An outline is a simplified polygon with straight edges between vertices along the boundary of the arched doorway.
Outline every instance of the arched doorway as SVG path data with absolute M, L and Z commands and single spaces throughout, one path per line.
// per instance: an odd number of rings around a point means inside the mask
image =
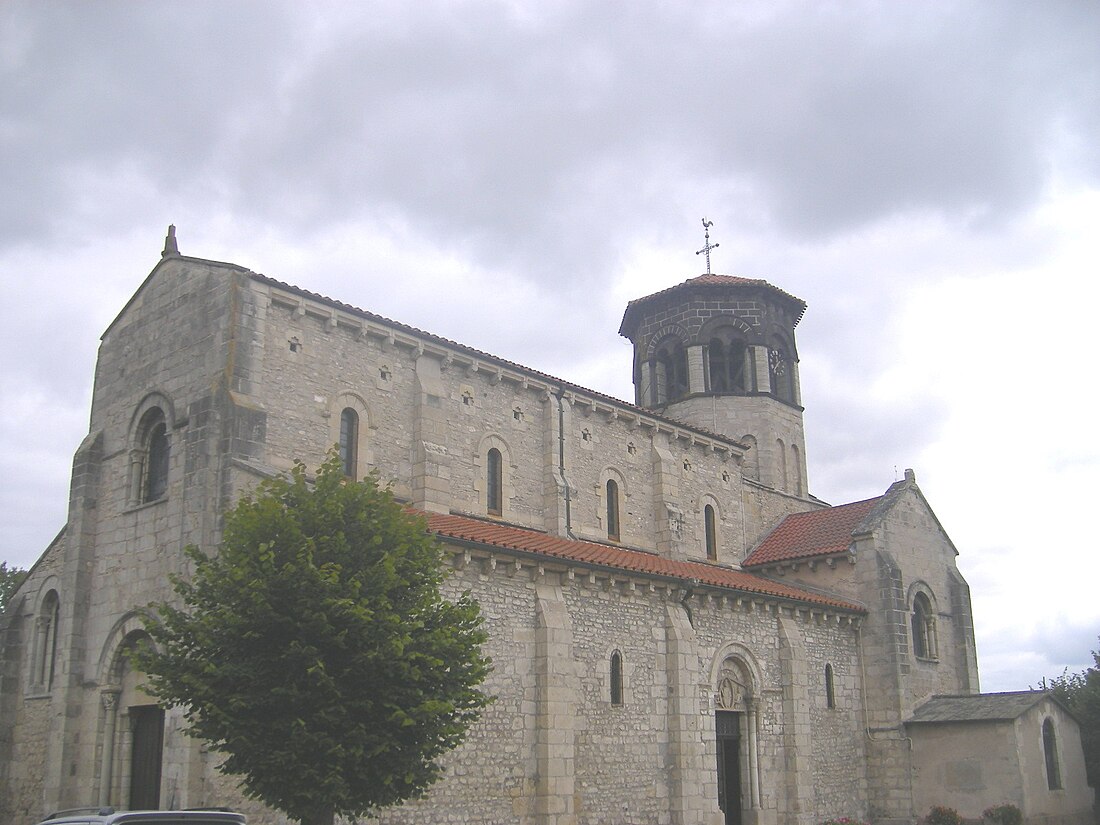
M 143 689 L 144 675 L 132 667 L 128 653 L 137 644 L 148 637 L 141 629 L 126 634 L 112 656 L 108 679 L 102 690 L 104 743 L 100 768 L 100 804 L 126 807 L 132 810 L 150 810 L 160 808 L 164 739 L 165 713 Z
M 718 673 L 715 698 L 716 763 L 719 807 L 723 813 L 725 825 L 742 825 L 744 811 L 759 808 L 759 790 L 757 781 L 756 730 L 753 678 L 747 664 L 737 656 L 730 656 L 723 661 Z

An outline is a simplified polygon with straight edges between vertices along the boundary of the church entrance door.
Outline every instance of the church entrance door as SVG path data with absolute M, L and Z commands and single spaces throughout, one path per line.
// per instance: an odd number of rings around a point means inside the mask
M 741 748 L 740 731 L 742 714 L 738 712 L 718 710 L 716 714 L 718 798 L 720 808 L 723 812 L 725 825 L 741 825 L 742 796 L 741 791 Z
M 129 709 L 132 735 L 131 760 L 131 775 L 129 809 L 134 810 L 151 810 L 159 808 L 159 798 L 163 747 L 164 711 L 156 706 L 134 706 Z

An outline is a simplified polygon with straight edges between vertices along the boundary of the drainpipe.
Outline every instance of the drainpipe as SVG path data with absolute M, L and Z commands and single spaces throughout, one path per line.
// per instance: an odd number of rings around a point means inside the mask
M 565 392 L 564 388 L 560 388 L 555 396 L 558 406 L 559 428 L 559 461 L 558 468 L 565 498 L 565 524 L 567 536 L 571 539 L 577 539 L 571 528 L 571 501 L 570 486 L 566 478 L 564 465 L 565 459 L 564 408 L 563 400 Z

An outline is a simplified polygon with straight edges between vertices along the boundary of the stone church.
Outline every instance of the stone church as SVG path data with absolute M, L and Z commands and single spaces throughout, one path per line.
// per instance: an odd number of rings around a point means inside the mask
M 381 822 L 670 825 L 811 825 L 843 815 L 874 823 L 913 823 L 937 803 L 974 818 L 989 804 L 1015 803 L 1031 822 L 1088 822 L 1093 794 L 1086 784 L 1077 722 L 1047 693 L 980 694 L 969 588 L 956 567 L 956 551 L 910 471 L 876 498 L 831 507 L 809 493 L 796 331 L 806 303 L 764 280 L 706 274 L 628 303 L 619 332 L 633 343 L 634 400 L 625 402 L 235 265 L 180 255 L 172 228 L 160 260 L 101 337 L 88 434 L 74 456 L 67 521 L 12 599 L 0 625 L 0 824 L 23 825 L 57 809 L 88 805 L 142 808 L 237 806 L 256 823 L 282 823 L 281 816 L 245 799 L 202 742 L 184 736 L 182 711 L 154 706 L 124 653 L 141 638 L 143 605 L 171 597 L 170 574 L 187 574 L 183 546 L 217 547 L 222 513 L 241 492 L 301 461 L 315 468 L 334 444 L 352 478 L 377 469 L 402 499 L 423 512 L 447 551 L 450 592 L 472 591 L 482 606 L 494 669 L 485 687 L 495 698 L 427 796 L 381 814 Z

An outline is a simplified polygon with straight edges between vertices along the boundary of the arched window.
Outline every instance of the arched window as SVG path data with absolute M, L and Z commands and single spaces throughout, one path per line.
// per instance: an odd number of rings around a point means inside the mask
M 40 607 L 36 625 L 34 685 L 38 690 L 47 691 L 52 689 L 56 667 L 60 605 L 59 597 L 55 590 L 51 590 L 44 598 Z
M 1045 760 L 1048 784 L 1049 789 L 1054 790 L 1062 788 L 1057 752 L 1055 732 L 1052 720 L 1048 718 L 1043 721 L 1042 731 Z
M 709 388 L 711 392 L 722 393 L 743 393 L 747 390 L 746 377 L 746 344 L 732 328 L 722 327 L 708 342 L 707 353 Z
M 656 401 L 657 405 L 670 403 L 680 399 L 688 392 L 687 357 L 686 350 L 679 340 L 671 338 L 659 347 L 656 353 L 657 379 L 656 384 Z
M 608 539 L 616 542 L 620 540 L 619 492 L 618 484 L 615 480 L 609 479 L 606 483 L 606 526 Z
M 936 658 L 936 645 L 934 615 L 929 598 L 923 593 L 917 593 L 913 600 L 913 608 L 911 616 L 914 654 L 917 658 L 931 660 Z
M 712 505 L 707 504 L 704 509 L 704 519 L 705 545 L 707 558 L 711 560 L 717 560 L 717 539 L 715 509 Z
M 622 657 L 620 652 L 617 650 L 611 654 L 610 663 L 610 701 L 613 706 L 621 706 L 623 703 L 623 674 Z
M 486 470 L 487 474 L 486 481 L 486 503 L 488 515 L 499 516 L 503 514 L 503 465 L 501 452 L 496 448 L 491 448 L 487 454 Z
M 339 443 L 339 455 L 344 475 L 353 479 L 357 479 L 359 423 L 359 416 L 355 409 L 348 407 L 341 412 Z
M 835 698 L 834 675 L 832 665 L 827 663 L 825 667 L 825 678 L 826 700 L 827 708 L 831 709 L 835 708 Z
M 142 435 L 141 445 L 142 451 L 140 497 L 140 503 L 154 502 L 163 498 L 167 494 L 169 462 L 170 456 L 166 421 L 163 411 L 154 407 L 145 414 L 141 429 Z

